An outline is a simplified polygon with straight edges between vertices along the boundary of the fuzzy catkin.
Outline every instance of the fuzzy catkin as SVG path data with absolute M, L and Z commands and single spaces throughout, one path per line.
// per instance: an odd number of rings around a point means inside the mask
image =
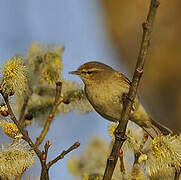
M 2 73 L 2 79 L 0 84 L 0 88 L 3 93 L 10 95 L 15 94 L 13 93 L 22 94 L 27 90 L 27 68 L 24 63 L 24 62 L 20 56 L 16 55 L 13 58 L 4 63 L 4 67 L 1 71 Z
M 0 150 L 0 177 L 8 178 L 10 180 L 14 177 L 20 174 L 34 164 L 34 153 L 29 151 L 27 147 L 27 143 L 24 143 L 23 141 L 19 141 L 13 144 L 9 144 L 2 146 L 2 148 Z

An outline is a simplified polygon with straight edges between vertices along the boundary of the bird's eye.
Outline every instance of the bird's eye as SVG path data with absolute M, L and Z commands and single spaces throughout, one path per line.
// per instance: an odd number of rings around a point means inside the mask
M 85 74 L 89 75 L 93 73 L 93 71 L 83 71 L 80 73 L 87 75 Z
M 92 71 L 87 71 L 87 74 L 92 74 L 94 72 Z
M 86 74 L 88 72 L 83 71 L 80 73 Z

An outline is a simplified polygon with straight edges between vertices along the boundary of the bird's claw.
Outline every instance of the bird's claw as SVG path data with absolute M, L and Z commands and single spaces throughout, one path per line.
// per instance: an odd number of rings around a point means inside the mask
M 122 96 L 122 101 L 125 102 L 127 98 L 129 101 L 133 101 L 128 97 L 128 94 L 127 93 L 123 93 Z
M 127 138 L 127 137 L 123 131 L 118 131 L 117 128 L 114 132 L 115 139 L 119 141 L 123 141 L 124 142 Z

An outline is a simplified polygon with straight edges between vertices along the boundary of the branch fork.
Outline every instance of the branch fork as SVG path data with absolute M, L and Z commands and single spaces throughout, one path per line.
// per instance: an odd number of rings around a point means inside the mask
M 65 150 L 53 160 L 47 163 L 47 159 L 48 151 L 51 145 L 51 142 L 47 140 L 44 146 L 44 150 L 42 151 L 38 148 L 39 146 L 43 141 L 49 129 L 51 123 L 55 115 L 58 106 L 62 101 L 63 103 L 63 99 L 61 96 L 62 82 L 57 82 L 56 85 L 56 92 L 54 104 L 48 116 L 44 127 L 40 135 L 36 140 L 35 145 L 33 142 L 30 137 L 29 138 L 28 132 L 24 127 L 24 125 L 22 125 L 24 120 L 24 116 L 25 108 L 27 108 L 23 106 L 23 111 L 21 112 L 21 116 L 22 116 L 19 121 L 17 119 L 14 114 L 9 102 L 8 95 L 1 92 L 0 92 L 7 106 L 9 115 L 12 120 L 16 125 L 23 137 L 22 137 L 36 153 L 41 163 L 42 168 L 40 180 L 49 180 L 49 176 L 48 171 L 51 166 L 61 159 L 63 159 L 65 155 L 69 153 L 80 146 L 80 143 L 78 142 L 75 143 L 70 147 L 66 150 Z M 22 175 L 22 173 L 21 176 L 16 178 L 21 178 Z M 27 104 L 26 102 L 25 105 Z

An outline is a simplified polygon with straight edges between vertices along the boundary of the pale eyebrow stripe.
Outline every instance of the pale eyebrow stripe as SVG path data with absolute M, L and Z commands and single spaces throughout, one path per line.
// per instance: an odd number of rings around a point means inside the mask
M 82 72 L 94 71 L 98 71 L 98 69 L 94 68 L 90 68 L 92 69 L 82 70 Z

